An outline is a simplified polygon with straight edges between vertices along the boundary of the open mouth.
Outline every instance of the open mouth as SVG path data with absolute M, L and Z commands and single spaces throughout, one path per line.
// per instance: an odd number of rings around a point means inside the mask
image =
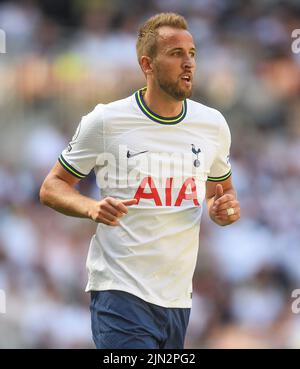
M 189 75 L 184 75 L 180 78 L 188 82 L 191 82 L 191 76 Z
M 192 79 L 190 75 L 186 74 L 181 76 L 181 81 L 182 79 L 184 83 L 187 87 L 191 87 L 192 81 Z

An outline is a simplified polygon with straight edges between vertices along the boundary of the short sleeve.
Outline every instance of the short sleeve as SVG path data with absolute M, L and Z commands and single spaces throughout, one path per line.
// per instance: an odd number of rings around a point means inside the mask
M 229 160 L 230 156 L 231 136 L 229 128 L 227 123 L 225 119 L 222 114 L 218 112 L 219 116 L 220 127 L 218 139 L 218 148 L 216 156 L 212 164 L 208 178 L 208 181 L 220 182 L 225 180 L 231 176 L 231 165 Z
M 63 151 L 58 160 L 63 167 L 69 172 L 78 178 L 85 178 L 96 165 L 97 158 L 100 153 L 103 152 L 103 105 L 99 103 L 94 110 L 85 116 L 83 116 L 72 139 L 67 148 Z

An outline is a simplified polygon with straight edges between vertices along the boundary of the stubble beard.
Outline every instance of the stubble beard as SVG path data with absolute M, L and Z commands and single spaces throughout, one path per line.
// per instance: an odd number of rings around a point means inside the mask
M 157 68 L 157 82 L 160 88 L 167 94 L 179 101 L 182 101 L 187 98 L 191 97 L 192 93 L 192 88 L 189 90 L 184 90 L 179 87 L 179 85 L 180 81 L 176 82 L 172 82 L 168 80 L 166 80 L 161 71 Z

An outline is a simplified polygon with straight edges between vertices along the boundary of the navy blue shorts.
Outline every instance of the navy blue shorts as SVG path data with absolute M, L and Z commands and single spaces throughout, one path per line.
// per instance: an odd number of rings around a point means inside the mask
M 107 291 L 91 291 L 91 305 L 90 303 L 93 339 L 98 349 L 183 349 L 184 345 L 184 340 L 189 319 L 190 312 L 190 308 L 166 308 L 149 303 L 133 295 L 126 292 L 114 290 Z

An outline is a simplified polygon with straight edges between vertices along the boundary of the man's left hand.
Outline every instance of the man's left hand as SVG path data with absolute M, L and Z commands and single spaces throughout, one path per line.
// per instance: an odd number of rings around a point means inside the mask
M 216 187 L 214 201 L 209 210 L 209 214 L 212 220 L 216 223 L 222 226 L 228 225 L 233 223 L 237 221 L 240 217 L 240 205 L 238 201 L 233 194 L 227 193 L 224 194 L 223 188 L 221 184 L 217 184 Z

